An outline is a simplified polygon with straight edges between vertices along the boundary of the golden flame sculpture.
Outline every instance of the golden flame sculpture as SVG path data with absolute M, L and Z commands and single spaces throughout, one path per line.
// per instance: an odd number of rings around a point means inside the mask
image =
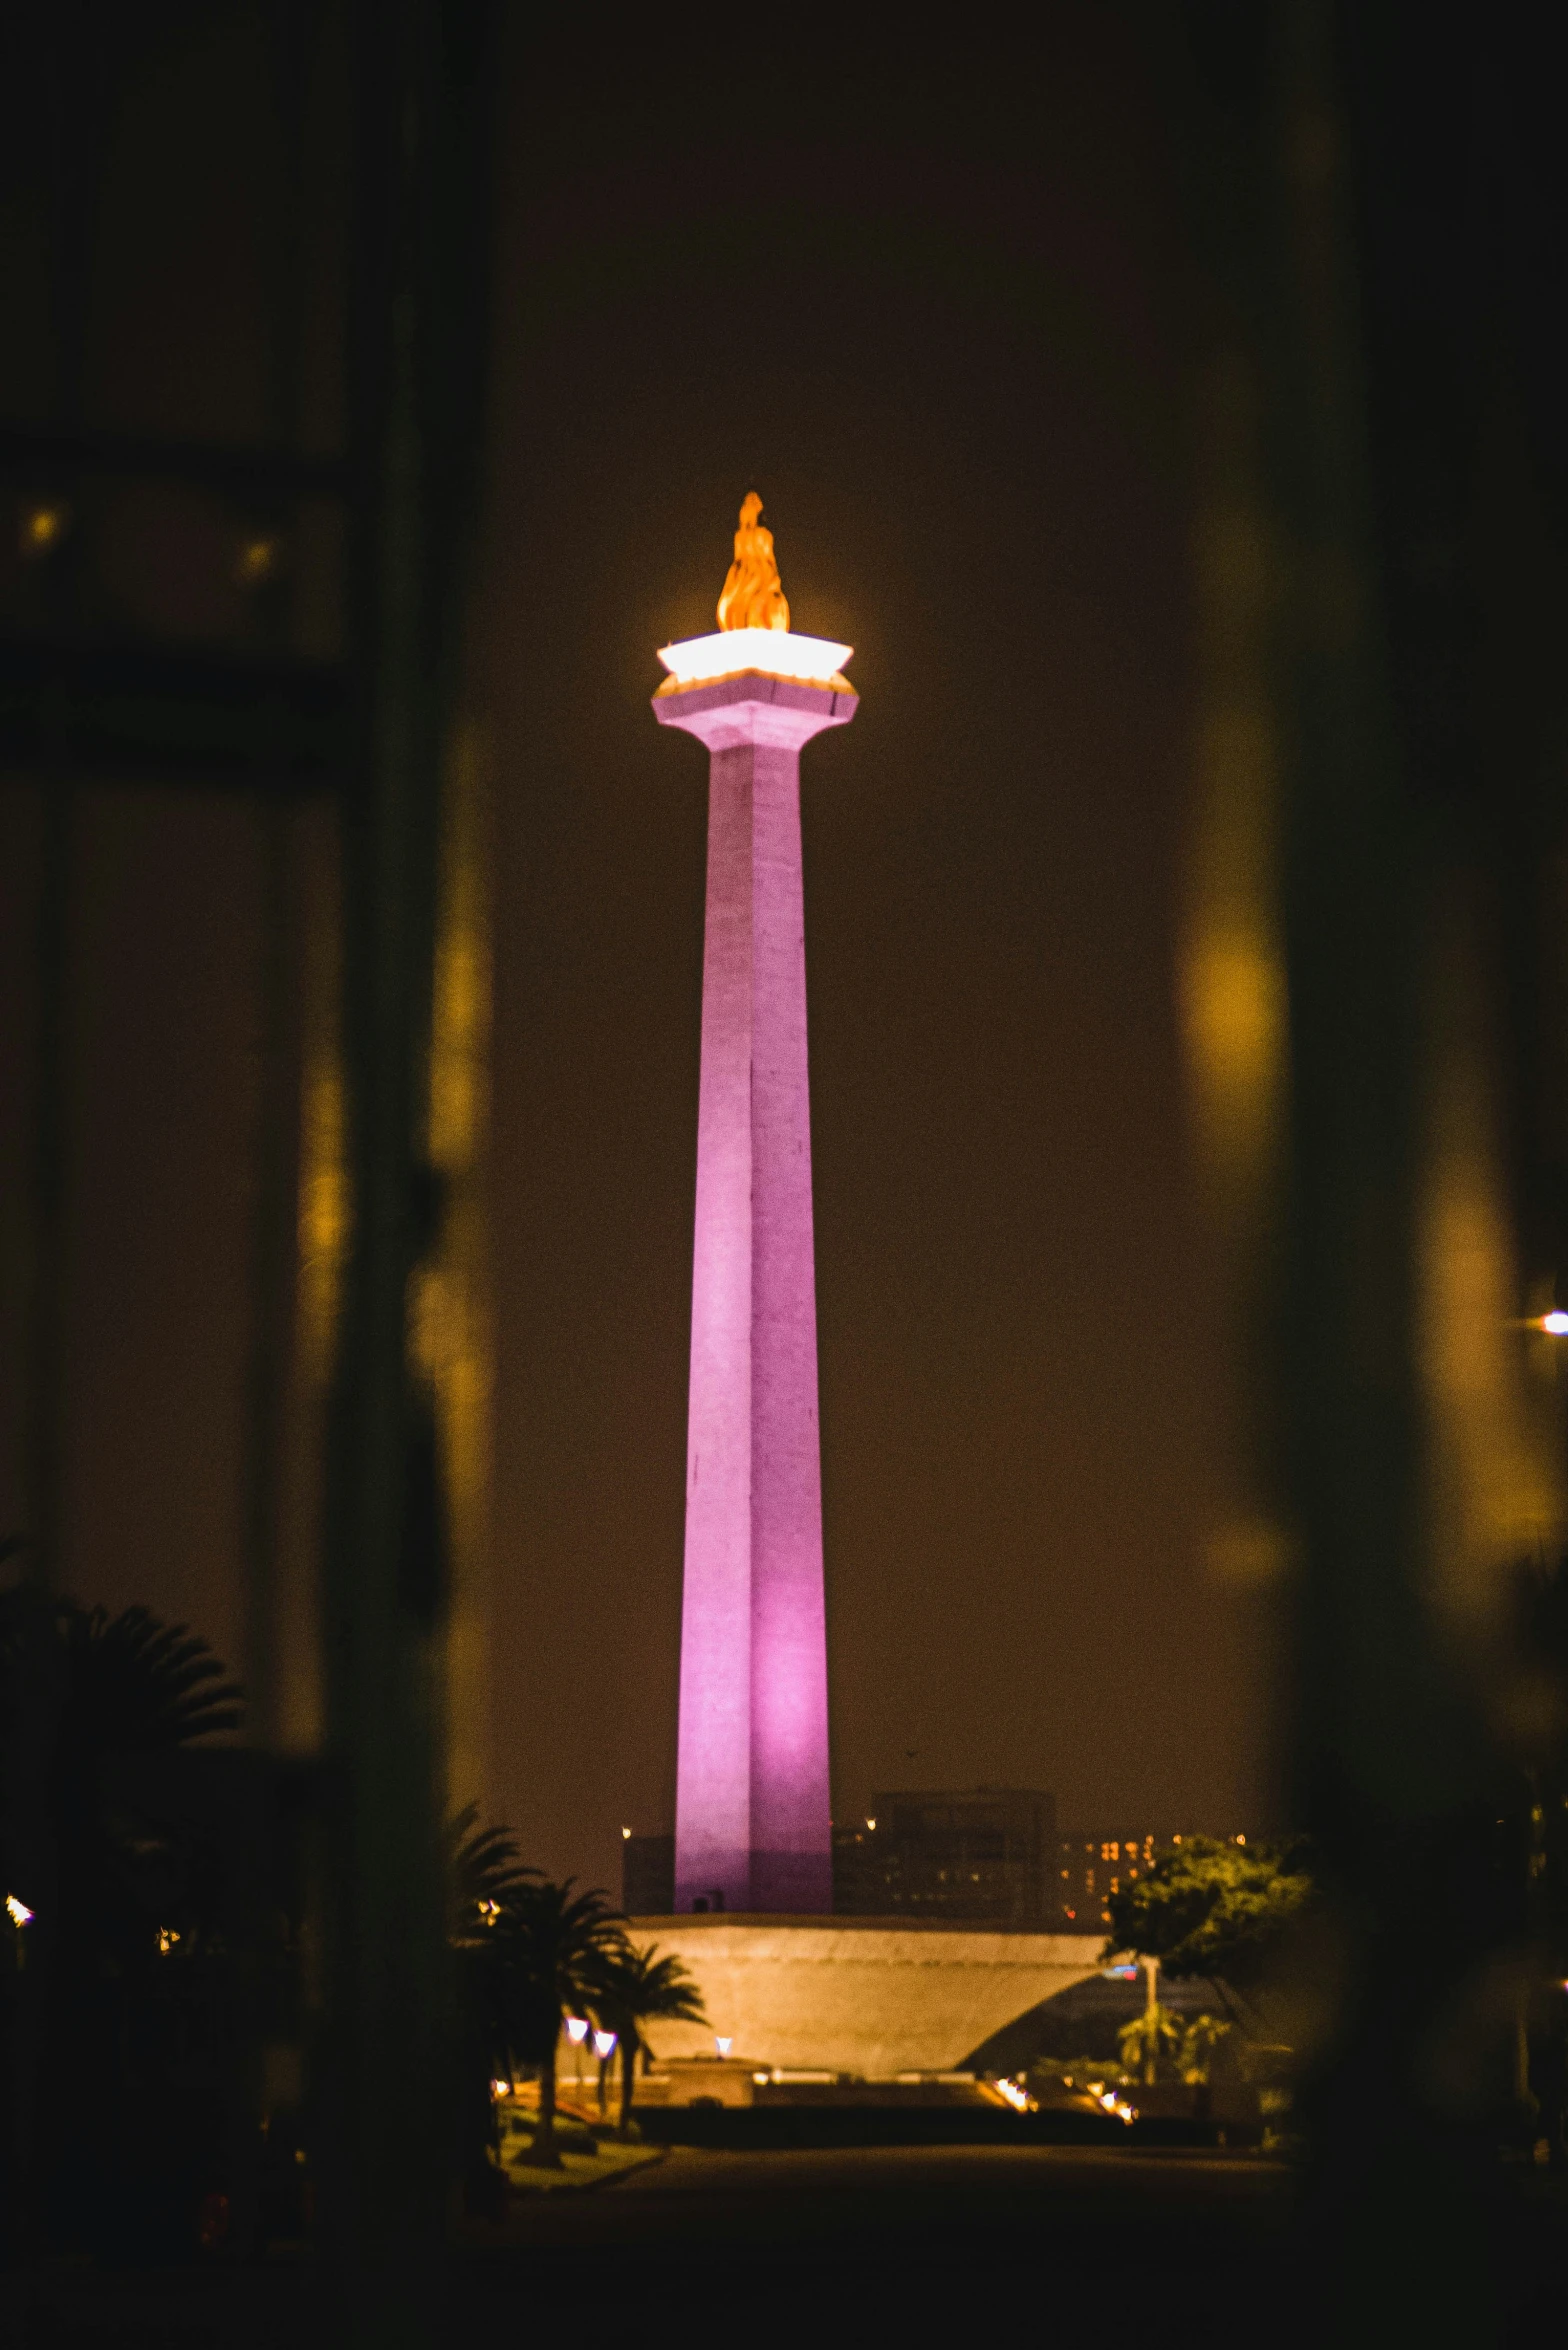
M 758 493 L 747 494 L 740 511 L 733 560 L 717 605 L 717 618 L 720 631 L 757 628 L 788 633 L 789 607 L 782 588 L 772 532 L 758 523 L 763 503 Z

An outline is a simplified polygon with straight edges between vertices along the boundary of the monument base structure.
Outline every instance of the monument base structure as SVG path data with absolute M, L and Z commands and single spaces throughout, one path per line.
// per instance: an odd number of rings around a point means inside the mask
M 786 665 L 815 665 L 823 682 L 751 669 L 713 678 L 710 664 L 740 646 L 735 635 L 708 639 L 710 676 L 683 683 L 676 657 L 702 647 L 673 647 L 663 656 L 674 673 L 652 704 L 660 723 L 695 735 L 710 751 L 710 799 L 693 1292 L 675 1851 L 676 1910 L 821 1914 L 832 1912 L 828 1721 L 799 780 L 800 750 L 815 734 L 850 721 L 858 703 L 834 665 L 849 649 L 762 630 L 743 631 Z
M 717 2037 L 732 2043 L 734 2059 L 765 2067 L 816 2069 L 873 2080 L 948 2070 L 1039 2003 L 1098 1974 L 1104 1963 L 1099 1935 L 1056 1935 L 871 1920 L 683 1915 L 632 1920 L 633 1935 L 682 1960 L 701 1989 L 708 2025 L 652 2023 L 647 2032 L 656 2061 L 713 2055 Z

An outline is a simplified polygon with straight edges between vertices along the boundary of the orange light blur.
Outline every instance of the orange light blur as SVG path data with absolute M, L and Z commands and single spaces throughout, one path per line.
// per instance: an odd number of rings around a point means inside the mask
M 59 542 L 64 535 L 68 520 L 68 511 L 62 504 L 38 503 L 24 509 L 20 521 L 19 539 L 23 556 L 37 556 L 46 553 Z
M 274 537 L 259 535 L 242 542 L 235 559 L 235 574 L 240 585 L 250 587 L 262 585 L 275 576 L 280 564 L 280 544 Z

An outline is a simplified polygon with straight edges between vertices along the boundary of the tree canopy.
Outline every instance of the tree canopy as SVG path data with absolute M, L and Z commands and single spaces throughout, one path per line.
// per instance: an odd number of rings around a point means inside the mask
M 1109 1899 L 1110 1927 L 1104 1953 L 1108 1958 L 1125 1952 L 1156 1958 L 1173 1978 L 1203 1976 L 1245 1992 L 1259 1982 L 1290 1925 L 1300 1917 L 1315 1892 L 1302 1843 L 1244 1845 L 1190 1836 Z

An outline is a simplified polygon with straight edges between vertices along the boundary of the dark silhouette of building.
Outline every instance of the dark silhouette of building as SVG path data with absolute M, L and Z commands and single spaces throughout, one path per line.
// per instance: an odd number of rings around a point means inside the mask
M 674 1862 L 675 1842 L 673 1833 L 643 1834 L 623 1832 L 622 1908 L 629 1917 L 674 1915 Z
M 878 1793 L 864 1824 L 834 1828 L 834 1904 L 839 1914 L 987 1924 L 1013 1929 L 1049 1930 L 1057 1924 L 1056 1878 L 1058 1846 L 1054 1796 L 1038 1791 L 983 1787 L 965 1791 L 903 1791 Z

